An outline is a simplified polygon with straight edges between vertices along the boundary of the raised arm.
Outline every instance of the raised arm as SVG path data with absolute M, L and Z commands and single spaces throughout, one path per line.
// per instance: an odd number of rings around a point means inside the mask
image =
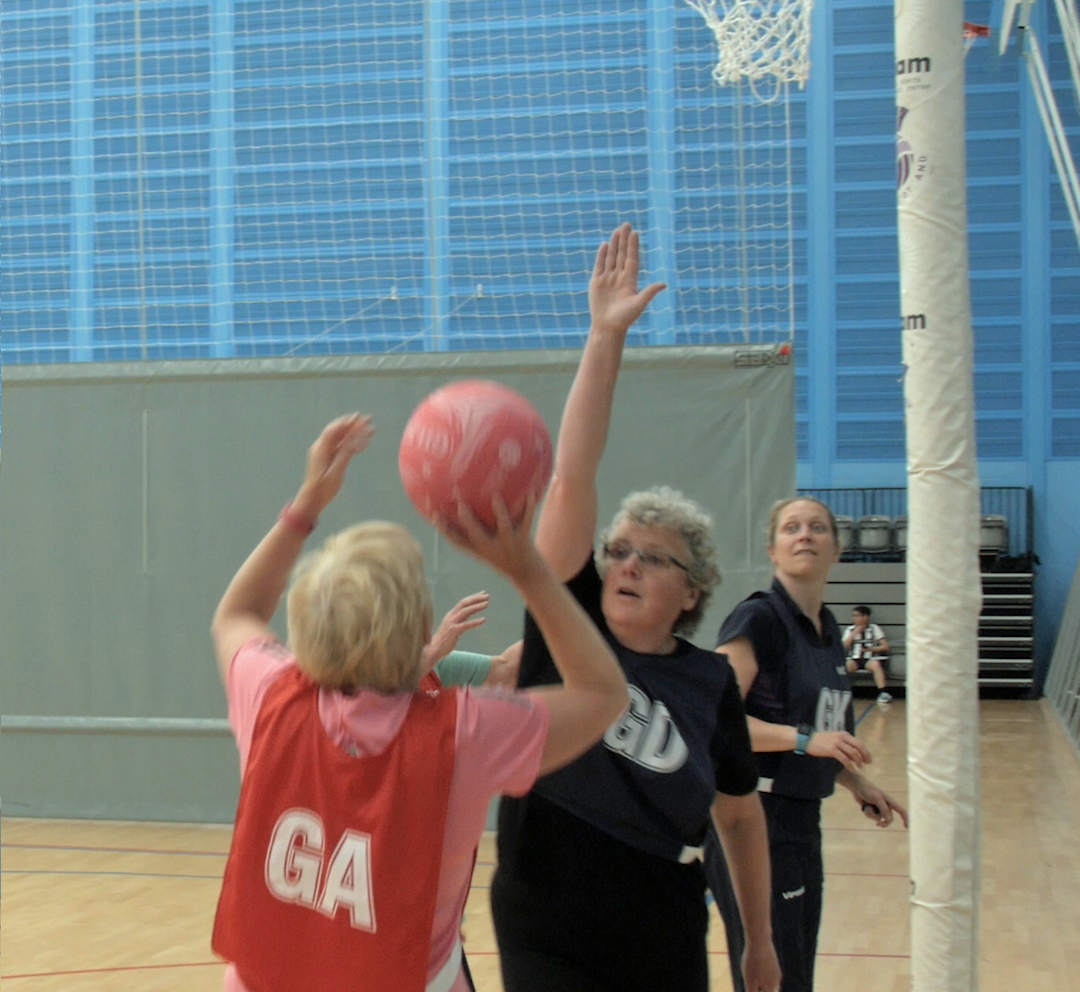
M 481 591 L 469 595 L 459 601 L 447 612 L 424 648 L 421 657 L 421 670 L 426 673 L 453 653 L 462 634 L 486 623 L 486 618 L 480 615 L 490 604 L 490 597 L 487 592 Z M 454 679 L 443 679 L 454 683 Z
M 305 540 L 322 512 L 340 490 L 350 459 L 367 446 L 373 433 L 370 417 L 354 414 L 333 420 L 309 448 L 304 478 L 296 496 L 237 572 L 224 593 L 212 619 L 211 632 L 220 674 L 225 681 L 230 662 L 237 649 L 253 637 L 269 633 L 269 622 L 275 612 Z
M 538 548 L 560 579 L 567 580 L 581 568 L 592 546 L 598 515 L 596 475 L 606 445 L 617 378 L 627 331 L 665 285 L 657 282 L 639 291 L 639 235 L 625 222 L 598 250 L 589 287 L 590 330 L 578 369 L 567 398 L 558 435 L 553 476 L 539 519 L 536 541 Z
M 521 523 L 514 527 L 501 500 L 493 502 L 498 529 L 492 534 L 482 527 L 463 504 L 458 507 L 459 532 L 440 521 L 438 526 L 446 538 L 502 573 L 514 584 L 540 629 L 562 679 L 562 686 L 530 690 L 546 700 L 550 717 L 549 729 L 540 764 L 540 775 L 547 774 L 574 759 L 599 740 L 608 726 L 626 709 L 629 700 L 625 678 L 610 648 L 591 620 L 554 573 L 529 537 L 535 506 L 531 503 Z
M 516 689 L 522 646 L 521 639 L 508 647 L 500 654 L 492 655 L 458 650 L 456 646 L 460 635 L 485 623 L 485 618 L 479 615 L 491 605 L 488 592 L 476 592 L 464 598 L 448 611 L 423 651 L 421 665 L 424 672 L 434 669 L 442 682 L 449 685 L 478 685 L 489 688 Z

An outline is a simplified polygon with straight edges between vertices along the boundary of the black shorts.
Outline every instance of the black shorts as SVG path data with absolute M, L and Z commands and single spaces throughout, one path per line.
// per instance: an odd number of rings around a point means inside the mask
M 849 658 L 848 662 L 855 665 L 858 670 L 865 670 L 869 661 L 877 661 L 881 663 L 883 667 L 886 667 L 889 659 L 889 655 L 873 655 L 863 658 Z

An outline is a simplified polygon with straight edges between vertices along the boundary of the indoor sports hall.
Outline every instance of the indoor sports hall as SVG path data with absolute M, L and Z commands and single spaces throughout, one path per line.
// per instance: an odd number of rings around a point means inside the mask
M 522 635 L 523 611 L 515 590 L 434 532 L 403 495 L 397 449 L 408 416 L 430 391 L 456 379 L 496 379 L 530 399 L 555 436 L 590 324 L 589 280 L 597 248 L 625 221 L 640 232 L 642 282 L 667 284 L 628 335 L 597 494 L 605 521 L 627 491 L 669 482 L 712 514 L 723 579 L 693 640 L 711 651 L 726 615 L 774 574 L 767 548 L 772 503 L 799 492 L 831 507 L 844 545 L 825 596 L 842 629 L 864 603 L 888 640 L 886 702 L 865 671 L 851 676 L 856 733 L 873 754 L 872 777 L 911 809 L 911 829 L 878 830 L 843 793 L 822 805 L 826 900 L 817 953 L 818 992 L 1080 992 L 1080 518 L 1080 180 L 1080 21 L 1075 0 L 1 0 L 0 11 L 2 414 L 8 460 L 0 485 L 0 845 L 3 881 L 0 980 L 12 992 L 208 992 L 222 988 L 225 965 L 209 945 L 240 790 L 240 767 L 208 629 L 230 577 L 288 500 L 312 439 L 330 418 L 356 409 L 373 415 L 377 434 L 322 524 L 325 534 L 370 517 L 403 524 L 422 544 L 436 618 L 480 588 L 492 594 L 485 620 L 458 647 L 492 656 Z M 494 803 L 477 855 L 462 933 L 476 992 L 504 992 L 488 897 L 496 860 Z M 731 990 L 724 926 L 710 902 L 710 989 Z

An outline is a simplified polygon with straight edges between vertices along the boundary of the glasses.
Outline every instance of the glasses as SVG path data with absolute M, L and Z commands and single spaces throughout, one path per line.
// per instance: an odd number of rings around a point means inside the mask
M 662 552 L 656 552 L 639 549 L 624 541 L 618 541 L 604 544 L 602 550 L 603 556 L 613 561 L 624 561 L 632 555 L 636 555 L 642 567 L 666 570 L 673 565 L 685 572 L 689 572 L 688 566 L 669 554 Z

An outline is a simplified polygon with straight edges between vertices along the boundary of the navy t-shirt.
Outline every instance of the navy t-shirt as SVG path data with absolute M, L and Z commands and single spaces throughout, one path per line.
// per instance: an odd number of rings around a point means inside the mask
M 592 559 L 567 585 L 614 650 L 627 678 L 631 700 L 629 712 L 608 730 L 602 740 L 576 761 L 539 781 L 536 789 L 556 803 L 627 842 L 661 856 L 678 857 L 683 845 L 701 843 L 715 792 L 744 796 L 756 788 L 756 773 L 737 682 L 726 658 L 677 638 L 676 650 L 670 655 L 640 654 L 621 645 L 610 631 L 601 610 L 602 581 Z M 561 680 L 537 626 L 527 614 L 519 687 L 555 684 Z
M 565 769 L 542 778 L 524 798 L 501 798 L 498 827 L 498 871 L 503 891 L 528 890 L 532 913 L 544 913 L 545 898 L 559 920 L 590 920 L 597 912 L 644 926 L 703 934 L 707 921 L 702 864 L 681 864 L 677 859 L 682 846 L 702 843 L 715 793 L 744 796 L 756 790 L 758 775 L 737 683 L 725 657 L 681 641 L 672 655 L 638 655 L 615 641 L 601 612 L 601 579 L 592 559 L 567 585 L 611 645 L 627 676 L 633 703 L 627 715 L 608 730 L 605 739 Z M 518 687 L 558 684 L 561 680 L 533 619 L 527 615 Z

